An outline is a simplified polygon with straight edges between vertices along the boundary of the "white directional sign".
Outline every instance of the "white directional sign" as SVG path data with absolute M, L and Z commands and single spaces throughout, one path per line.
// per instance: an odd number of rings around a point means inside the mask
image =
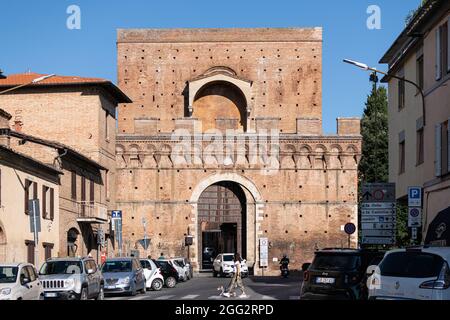
M 361 220 L 361 240 L 362 244 L 391 244 L 395 243 L 396 213 L 395 184 L 389 183 L 371 183 L 362 185 Z
M 262 238 L 258 239 L 260 240 L 260 267 L 267 267 L 268 265 L 268 238 Z

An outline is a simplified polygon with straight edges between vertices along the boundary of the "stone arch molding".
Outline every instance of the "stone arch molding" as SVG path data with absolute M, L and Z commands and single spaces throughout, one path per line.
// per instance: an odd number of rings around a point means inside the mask
M 210 84 L 216 82 L 225 82 L 233 85 L 237 87 L 242 93 L 245 98 L 246 102 L 246 108 L 247 116 L 249 116 L 251 109 L 250 103 L 251 101 L 251 90 L 252 82 L 248 80 L 238 77 L 235 72 L 231 69 L 227 67 L 222 67 L 214 67 L 209 69 L 200 76 L 189 81 L 188 82 L 188 104 L 189 112 L 192 116 L 193 110 L 194 100 L 201 89 Z
M 197 184 L 192 193 L 190 200 L 191 203 L 196 203 L 204 190 L 211 185 L 223 181 L 229 181 L 237 183 L 243 187 L 248 190 L 253 197 L 256 202 L 262 202 L 261 194 L 256 186 L 253 182 L 246 178 L 242 176 L 235 173 L 224 173 L 220 174 L 215 174 L 208 177 L 204 179 L 199 183 Z

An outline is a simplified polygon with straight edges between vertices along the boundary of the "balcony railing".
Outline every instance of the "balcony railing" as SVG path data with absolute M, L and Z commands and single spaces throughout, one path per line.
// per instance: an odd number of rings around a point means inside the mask
M 87 201 L 81 201 L 76 203 L 78 216 L 78 221 L 83 222 L 100 222 L 98 223 L 106 222 L 108 218 L 107 213 L 107 206 L 103 204 Z

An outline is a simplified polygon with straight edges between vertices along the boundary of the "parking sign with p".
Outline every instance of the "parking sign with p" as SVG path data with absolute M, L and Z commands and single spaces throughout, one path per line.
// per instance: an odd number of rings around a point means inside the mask
M 408 207 L 421 207 L 422 205 L 422 188 L 420 187 L 409 187 L 408 190 Z

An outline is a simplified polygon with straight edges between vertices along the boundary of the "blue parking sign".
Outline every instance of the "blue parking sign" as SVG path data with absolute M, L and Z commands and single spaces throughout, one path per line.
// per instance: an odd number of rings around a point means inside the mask
M 420 187 L 409 187 L 408 190 L 408 206 L 411 207 L 421 207 L 422 205 L 422 188 Z
M 113 210 L 111 213 L 111 218 L 114 219 L 122 219 L 122 211 L 120 210 Z

